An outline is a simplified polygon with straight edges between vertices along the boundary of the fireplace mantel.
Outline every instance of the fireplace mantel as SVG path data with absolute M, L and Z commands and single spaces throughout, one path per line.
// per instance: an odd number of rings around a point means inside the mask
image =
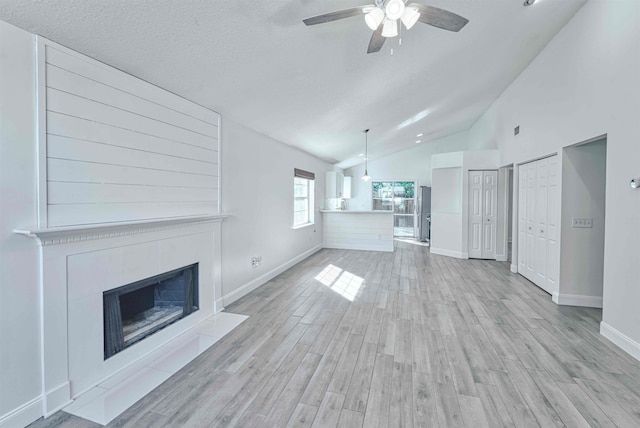
M 164 345 L 208 317 L 222 310 L 221 259 L 221 226 L 226 214 L 201 215 L 168 217 L 133 221 L 44 228 L 15 228 L 14 233 L 35 239 L 39 246 L 40 302 L 42 321 L 41 338 L 43 361 L 42 369 L 43 387 L 43 413 L 47 416 L 69 404 L 75 398 Z M 105 360 L 103 340 L 103 292 L 194 263 L 198 263 L 199 310 L 190 316 L 173 323 Z
M 187 216 L 162 218 L 138 221 L 92 224 L 65 227 L 43 228 L 28 228 L 14 229 L 14 233 L 38 239 L 42 246 L 64 244 L 74 242 L 108 238 L 172 229 L 198 224 L 220 222 L 230 215 L 219 214 L 217 215 Z

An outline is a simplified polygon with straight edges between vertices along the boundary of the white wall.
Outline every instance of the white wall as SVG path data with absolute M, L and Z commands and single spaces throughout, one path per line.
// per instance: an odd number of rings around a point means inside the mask
M 380 159 L 374 159 L 368 162 L 368 173 L 375 180 L 395 180 L 418 181 L 418 186 L 431 186 L 431 159 L 432 155 L 440 153 L 461 151 L 466 149 L 468 145 L 468 135 L 466 131 L 447 136 L 434 141 L 419 144 L 414 147 Z M 371 188 L 371 182 L 363 182 L 360 178 L 364 173 L 364 163 L 345 170 L 344 175 L 353 177 L 352 197 L 348 203 L 348 208 L 352 210 L 370 210 L 372 205 Z
M 640 289 L 637 282 L 640 275 L 640 256 L 636 246 L 640 239 L 640 191 L 631 190 L 628 185 L 630 178 L 640 176 L 640 83 L 640 71 L 640 2 L 633 0 L 590 0 L 560 32 L 472 128 L 469 134 L 484 139 L 488 144 L 496 140 L 501 148 L 502 164 L 517 163 L 559 151 L 564 147 L 607 134 L 606 235 L 605 240 L 603 322 L 601 332 L 640 359 Z M 513 128 L 520 124 L 520 135 L 513 137 Z
M 290 261 L 318 248 L 322 242 L 322 218 L 319 212 L 324 198 L 325 172 L 333 169 L 331 165 L 310 155 L 250 130 L 237 123 L 223 118 L 221 143 L 222 203 L 222 212 L 232 215 L 222 223 L 222 282 L 224 303 L 228 304 L 260 285 L 288 265 Z M 293 173 L 295 167 L 315 173 L 315 225 L 292 230 L 293 218 Z M 262 264 L 257 268 L 251 268 L 251 258 L 255 256 L 262 256 Z
M 35 55 L 32 35 L 0 21 L 0 425 L 15 426 L 25 425 L 41 415 L 39 401 L 41 390 L 40 349 L 40 302 L 38 280 L 38 250 L 35 240 L 11 233 L 16 226 L 36 226 L 36 158 L 35 93 Z M 23 406 L 27 406 L 11 420 L 8 414 Z
M 432 253 L 463 258 L 462 238 L 463 222 L 462 215 L 463 193 L 463 187 L 462 166 L 458 167 L 434 168 L 432 176 L 431 238 L 430 243 Z

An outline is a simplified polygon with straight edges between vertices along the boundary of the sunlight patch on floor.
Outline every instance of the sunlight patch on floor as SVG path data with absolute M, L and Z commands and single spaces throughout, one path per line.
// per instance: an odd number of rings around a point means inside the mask
M 318 281 L 343 297 L 350 301 L 354 301 L 364 281 L 364 279 L 356 275 L 330 264 L 314 278 Z
M 338 277 L 342 271 L 342 269 L 336 266 L 330 264 L 321 272 L 314 278 L 325 286 L 331 286 Z

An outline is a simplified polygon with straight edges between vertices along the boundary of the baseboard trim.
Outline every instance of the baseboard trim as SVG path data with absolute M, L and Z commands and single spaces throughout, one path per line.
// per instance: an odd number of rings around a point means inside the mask
M 504 262 L 508 261 L 507 256 L 503 254 L 500 254 L 496 255 L 496 261 L 500 262 Z
M 4 428 L 25 427 L 43 416 L 42 397 L 38 397 L 4 415 L 0 416 L 0 428 Z
M 430 247 L 430 252 L 433 254 L 441 255 L 461 259 L 467 259 L 469 258 L 467 253 L 460 252 Z
M 215 301 L 215 307 L 214 314 L 217 313 L 224 311 L 224 301 L 222 297 L 216 300 Z
M 559 305 L 585 307 L 598 308 L 602 308 L 603 304 L 602 305 L 603 299 L 601 296 L 574 295 L 568 294 L 561 294 L 557 292 L 552 292 L 552 301 Z
M 228 305 L 239 299 L 267 282 L 286 270 L 322 249 L 322 245 L 320 244 L 286 262 L 266 273 L 254 279 L 235 290 L 223 296 L 221 306 L 223 307 Z
M 72 402 L 71 395 L 70 382 L 68 381 L 54 388 L 53 388 L 46 392 L 46 398 L 44 408 L 44 416 L 45 418 L 60 410 L 68 405 Z
M 394 252 L 394 246 L 393 242 L 390 242 L 386 245 L 380 245 L 376 247 L 370 247 L 365 245 L 361 246 L 348 244 L 323 244 L 322 248 L 333 249 L 340 249 L 362 251 L 366 251 L 389 252 Z
M 517 265 L 511 264 L 510 267 L 510 271 L 513 273 L 518 273 L 518 269 Z
M 600 326 L 600 334 L 633 357 L 640 361 L 640 344 L 619 331 L 602 320 Z

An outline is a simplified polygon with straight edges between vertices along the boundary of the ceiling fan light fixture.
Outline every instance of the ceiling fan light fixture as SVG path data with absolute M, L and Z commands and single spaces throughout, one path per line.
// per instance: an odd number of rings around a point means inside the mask
M 383 29 L 381 35 L 388 38 L 390 37 L 394 37 L 398 35 L 397 21 L 388 18 L 384 20 Z
M 405 6 L 403 0 L 389 0 L 385 7 L 385 12 L 387 18 L 395 21 L 401 18 L 405 10 Z
M 419 20 L 420 14 L 416 8 L 412 7 L 406 7 L 401 17 L 401 20 L 407 30 L 411 29 L 415 24 Z
M 375 7 L 365 15 L 365 21 L 368 27 L 373 31 L 377 30 L 381 23 L 383 22 L 385 15 L 384 11 L 378 7 Z

